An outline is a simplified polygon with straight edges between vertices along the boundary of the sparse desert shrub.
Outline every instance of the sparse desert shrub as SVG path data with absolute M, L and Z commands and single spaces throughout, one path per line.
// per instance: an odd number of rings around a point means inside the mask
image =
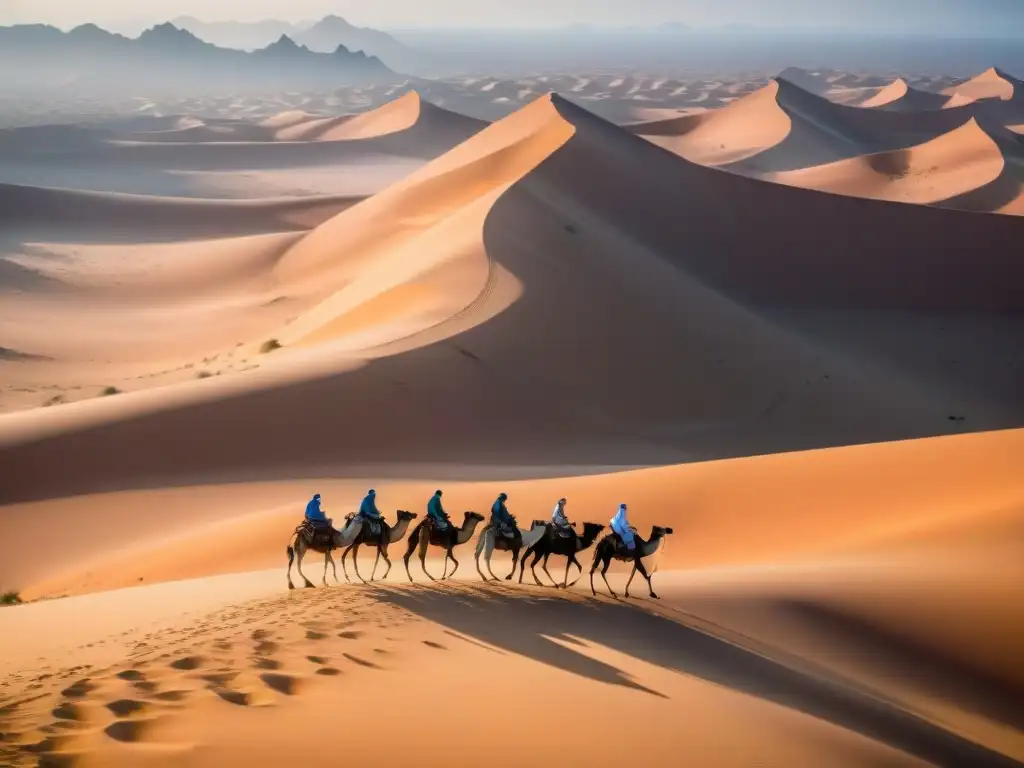
M 101 391 L 101 396 L 109 396 L 119 394 L 121 391 L 117 388 L 113 386 L 108 386 Z
M 215 375 L 208 371 L 200 371 L 196 374 L 196 378 L 201 379 L 209 378 Z
M 16 592 L 10 591 L 12 592 L 7 592 L 0 595 L 0 605 L 16 605 L 23 602 L 19 594 Z
M 65 401 L 63 395 L 58 394 L 48 399 L 43 405 L 45 407 L 49 407 L 61 404 Z
M 261 345 L 260 350 L 261 353 L 266 354 L 278 349 L 281 348 L 281 344 L 275 339 L 271 339 L 266 341 Z

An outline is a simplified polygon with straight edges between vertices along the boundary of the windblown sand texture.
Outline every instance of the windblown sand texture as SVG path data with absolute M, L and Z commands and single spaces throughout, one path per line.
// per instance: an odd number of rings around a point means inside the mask
M 1015 766 L 1024 762 L 1024 579 L 1024 270 L 1020 210 L 1020 109 L 1016 81 L 995 70 L 941 94 L 918 83 L 789 70 L 765 85 L 572 76 L 551 81 L 437 83 L 451 95 L 441 105 L 409 92 L 378 108 L 339 117 L 302 104 L 230 118 L 190 117 L 12 129 L 0 136 L 0 586 L 29 602 L 0 609 L 0 764 L 93 766 L 374 765 L 385 759 L 422 766 L 523 765 L 525 748 L 507 749 L 494 727 L 498 707 L 522 726 L 541 701 L 576 739 L 551 759 L 561 763 L 732 766 Z M 397 541 L 387 581 L 362 585 L 350 558 L 335 580 L 319 554 L 307 555 L 302 571 L 323 590 L 285 590 L 285 545 L 313 492 L 338 521 L 373 487 L 389 521 L 400 508 L 420 515 L 437 486 L 456 524 L 469 509 L 485 514 L 500 490 L 525 529 L 566 495 L 571 519 L 606 525 L 621 501 L 644 538 L 655 525 L 674 529 L 648 563 L 660 603 L 637 576 L 628 602 L 588 588 L 593 549 L 580 553 L 584 574 L 567 591 L 541 585 L 566 575 L 565 558 L 484 585 L 472 564 L 475 539 L 456 549 L 456 579 L 430 584 L 414 557 L 409 585 Z M 461 93 L 466 104 L 505 104 L 467 118 L 450 103 Z M 615 564 L 608 581 L 621 597 L 629 568 Z M 439 578 L 442 553 L 433 548 L 425 566 Z M 358 569 L 368 579 L 374 554 L 363 547 Z M 494 573 L 508 575 L 509 555 L 495 553 Z

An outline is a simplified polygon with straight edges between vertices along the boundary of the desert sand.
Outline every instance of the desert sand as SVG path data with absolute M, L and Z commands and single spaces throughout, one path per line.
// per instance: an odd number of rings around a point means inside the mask
M 764 83 L 595 75 L 446 81 L 341 115 L 314 100 L 72 125 L 8 129 L 0 139 L 0 588 L 25 603 L 0 608 L 0 764 L 102 766 L 369 765 L 392 759 L 420 765 L 599 764 L 640 760 L 649 765 L 1013 766 L 1023 764 L 1024 525 L 1024 266 L 1018 258 L 1022 115 L 1014 79 L 996 70 L 960 84 L 789 70 Z M 307 499 L 316 491 L 337 522 L 373 487 L 389 521 L 402 509 L 419 515 L 438 486 L 456 524 L 469 509 L 485 514 L 500 490 L 525 529 L 566 495 L 571 519 L 606 525 L 622 501 L 642 537 L 658 525 L 674 531 L 648 560 L 657 600 L 620 564 L 590 590 L 591 549 L 579 555 L 585 571 L 567 590 L 544 586 L 567 575 L 564 557 L 509 581 L 483 583 L 473 563 L 474 539 L 456 549 L 456 578 L 430 583 L 414 558 L 410 585 L 397 541 L 386 580 L 364 585 L 349 561 L 336 580 L 316 553 L 302 567 L 319 589 L 287 590 L 285 549 Z M 508 711 L 517 734 L 561 722 L 567 736 L 510 748 L 496 722 Z M 368 579 L 374 556 L 363 548 L 358 573 Z M 495 554 L 494 573 L 508 575 L 509 555 Z M 426 563 L 440 577 L 440 549 Z

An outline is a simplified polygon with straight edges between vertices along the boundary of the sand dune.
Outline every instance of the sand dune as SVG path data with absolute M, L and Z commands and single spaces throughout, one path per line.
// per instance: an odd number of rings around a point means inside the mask
M 0 179 L 24 185 L 177 196 L 216 197 L 271 197 L 304 194 L 358 195 L 371 193 L 399 179 L 424 162 L 444 153 L 483 127 L 485 123 L 423 103 L 414 91 L 394 102 L 363 114 L 323 117 L 289 113 L 260 122 L 248 120 L 178 120 L 174 127 L 123 133 L 55 126 L 46 140 L 22 128 L 0 133 Z
M 1004 172 L 1005 162 L 999 147 L 973 119 L 963 126 L 924 144 L 912 148 L 863 156 L 826 165 L 775 174 L 767 178 L 775 182 L 841 194 L 884 200 L 924 204 L 935 203 L 962 195 L 994 182 Z
M 863 108 L 833 103 L 783 79 L 778 79 L 756 93 L 745 96 L 722 109 L 674 120 L 629 126 L 631 131 L 685 158 L 705 165 L 722 166 L 751 176 L 793 170 L 873 153 L 907 148 L 935 138 L 954 129 L 968 120 L 973 113 L 962 110 L 937 110 L 925 113 Z
M 0 595 L 14 589 L 29 603 L 0 610 L 0 764 L 111 765 L 334 765 L 339 741 L 349 761 L 521 765 L 526 751 L 496 748 L 493 697 L 522 714 L 551 699 L 573 733 L 613 723 L 631 738 L 583 738 L 569 762 L 789 766 L 1014 766 L 1024 762 L 1023 672 L 1024 438 L 1024 267 L 1017 256 L 1020 220 L 945 208 L 1011 212 L 1024 196 L 1013 100 L 927 94 L 911 82 L 824 71 L 789 73 L 756 92 L 751 83 L 617 75 L 480 78 L 424 85 L 425 98 L 393 88 L 229 105 L 212 117 L 186 103 L 170 117 L 0 133 Z M 310 494 L 319 491 L 335 520 L 355 508 L 370 485 L 389 519 L 397 508 L 420 513 L 437 486 L 456 522 L 465 510 L 486 511 L 500 489 L 524 527 L 566 495 L 571 519 L 606 524 L 621 501 L 643 536 L 656 524 L 675 531 L 649 560 L 660 604 L 635 580 L 630 604 L 590 594 L 588 577 L 564 592 L 518 583 L 481 584 L 466 544 L 456 582 L 407 585 L 398 542 L 386 584 L 285 592 L 284 547 Z M 452 722 L 442 751 L 436 717 L 401 723 L 365 715 L 401 702 L 419 712 L 436 708 L 439 689 Z M 459 104 L 489 105 L 473 114 L 512 114 L 490 125 L 456 114 Z M 311 555 L 303 571 L 318 584 L 327 564 Z M 615 564 L 610 586 L 621 594 L 629 570 Z M 335 115 L 340 100 L 359 101 L 360 115 Z M 564 559 L 554 557 L 542 581 L 565 574 Z M 539 92 L 565 85 L 574 101 Z M 494 572 L 507 574 L 508 554 L 496 554 Z M 161 196 L 111 192 L 161 188 Z
M 914 112 L 939 109 L 948 105 L 949 98 L 939 94 L 935 94 L 913 88 L 905 80 L 898 78 L 889 85 L 882 88 L 871 98 L 856 105 L 865 108 L 879 108 L 892 111 Z
M 1019 99 L 1022 95 L 1019 88 L 1021 82 L 996 68 L 992 68 L 980 74 L 965 81 L 956 84 L 945 90 L 945 94 L 951 97 L 960 97 L 974 101 L 986 99 L 997 99 L 1005 101 Z
M 360 587 L 275 597 L 282 571 L 136 588 L 10 609 L 0 619 L 42 628 L 76 610 L 105 621 L 76 621 L 61 637 L 30 645 L 6 631 L 4 659 L 27 672 L 8 681 L 16 693 L 35 686 L 33 698 L 3 714 L 8 751 L 36 745 L 43 754 L 66 752 L 114 764 L 129 758 L 124 741 L 189 764 L 285 749 L 277 734 L 294 718 L 315 718 L 323 696 L 335 695 L 337 681 L 362 696 L 408 695 L 424 665 L 445 681 L 451 702 L 481 701 L 479 687 L 456 670 L 475 667 L 472 648 L 502 652 L 501 665 L 542 687 L 556 677 L 583 699 L 623 708 L 631 696 L 651 696 L 643 722 L 677 713 L 680 700 L 701 701 L 702 718 L 676 738 L 656 737 L 648 759 L 661 766 L 681 743 L 712 766 L 774 754 L 789 764 L 959 764 L 1007 766 L 1024 755 L 1013 699 L 1024 685 L 1016 652 L 1024 637 L 1019 564 L 1024 491 L 1019 476 L 1020 430 L 644 470 L 635 472 L 504 484 L 520 520 L 545 510 L 554 496 L 568 495 L 575 520 L 604 520 L 601 511 L 628 497 L 641 530 L 651 523 L 674 525 L 674 539 L 651 561 L 665 604 L 643 612 L 575 591 L 559 596 L 532 587 L 468 584 Z M 281 543 L 309 482 L 133 493 L 6 508 L 15 540 L 55 534 L 54 522 L 87 515 L 94 525 L 87 537 L 67 532 L 69 560 L 62 575 L 34 588 L 63 594 L 271 565 L 281 558 Z M 54 574 L 54 563 L 33 558 L 23 548 L 4 560 L 6 581 Z M 384 483 L 378 492 L 394 506 L 415 506 L 434 484 Z M 445 485 L 458 506 L 479 507 L 493 496 L 494 482 Z M 699 732 L 724 728 L 737 717 L 753 735 L 740 753 Z M 318 484 L 335 511 L 357 502 L 365 483 Z M 81 722 L 55 742 L 43 743 L 52 718 Z M 740 699 L 707 709 L 716 689 L 746 693 L 749 701 L 737 711 Z M 131 535 L 123 533 L 125 515 L 140 508 L 151 510 Z M 476 580 L 466 546 L 459 551 L 462 582 Z M 290 749 L 315 760 L 317 746 L 292 741 Z M 780 728 L 826 728 L 817 737 Z M 618 568 L 611 582 L 621 592 L 624 576 Z M 573 711 L 606 717 L 580 703 Z
M 1000 393 L 1016 367 L 986 383 L 972 381 L 957 392 L 924 370 L 892 375 L 867 347 L 841 349 L 817 347 L 805 333 L 820 324 L 815 308 L 923 313 L 1009 312 L 1020 306 L 1020 264 L 1005 247 L 1015 231 L 1015 221 L 838 197 L 750 180 L 687 163 L 556 97 L 549 97 L 487 129 L 400 183 L 330 220 L 283 252 L 259 278 L 267 288 L 244 302 L 261 303 L 272 294 L 302 298 L 279 329 L 239 340 L 248 351 L 272 337 L 286 348 L 258 359 L 260 371 L 10 416 L 0 422 L 3 445 L 16 480 L 2 488 L 5 501 L 109 489 L 132 477 L 157 485 L 163 477 L 242 479 L 274 473 L 336 472 L 355 463 L 466 461 L 463 445 L 474 444 L 476 462 L 606 464 L 716 457 L 944 433 L 966 418 L 976 430 L 1018 418 L 1019 400 Z M 811 315 L 781 327 L 767 317 L 779 306 L 804 307 Z M 602 337 L 602 348 L 562 358 L 580 333 Z M 670 339 L 675 355 L 668 359 L 644 339 Z M 784 225 L 791 210 L 802 210 L 814 227 Z M 229 433 L 206 434 L 211 419 L 235 425 Z M 63 470 L 43 486 L 36 473 L 55 464 Z M 177 436 L 141 450 L 147 433 Z M 630 398 L 624 398 L 621 371 L 629 371 Z M 9 347 L 35 353 L 15 335 Z M 105 446 L 101 453 L 84 449 L 95 439 Z M 839 221 L 846 237 L 831 236 Z M 523 336 L 542 341 L 523 348 Z

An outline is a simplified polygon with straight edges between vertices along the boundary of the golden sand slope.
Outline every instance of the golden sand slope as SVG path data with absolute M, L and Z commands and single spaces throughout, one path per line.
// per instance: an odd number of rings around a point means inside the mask
M 988 99 L 998 99 L 1007 101 L 1018 98 L 1022 95 L 1017 92 L 1019 81 L 994 67 L 963 82 L 954 85 L 944 91 L 946 95 L 953 97 L 957 96 L 973 101 Z
M 905 80 L 898 78 L 888 85 L 881 89 L 874 96 L 856 105 L 863 108 L 878 108 L 894 111 L 913 112 L 940 109 L 948 104 L 949 98 L 940 94 L 931 93 L 911 87 Z
M 490 127 L 405 180 L 321 225 L 252 272 L 252 283 L 207 306 L 241 306 L 243 318 L 275 296 L 293 297 L 295 310 L 274 329 L 260 321 L 261 335 L 236 338 L 251 355 L 266 338 L 278 339 L 285 349 L 258 358 L 260 370 L 10 416 L 0 422 L 0 438 L 15 479 L 0 491 L 6 501 L 124 487 L 125 482 L 159 485 L 164 479 L 247 479 L 336 472 L 353 463 L 471 461 L 481 464 L 617 464 L 731 456 L 946 432 L 1002 426 L 1019 417 L 1019 401 L 1002 389 L 1014 366 L 958 392 L 929 370 L 894 373 L 857 350 L 813 346 L 803 332 L 820 325 L 817 313 L 844 308 L 867 322 L 880 310 L 919 313 L 1005 313 L 1021 305 L 1021 263 L 1001 245 L 1015 231 L 1012 220 L 844 198 L 755 181 L 690 164 L 556 97 L 549 97 Z M 781 306 L 806 310 L 800 326 L 783 329 L 765 318 Z M 1016 361 L 1020 353 L 996 345 L 989 354 Z M 802 210 L 807 226 L 791 226 L 791 211 Z M 33 354 L 15 335 L 10 348 Z M 66 296 L 62 306 L 74 314 L 77 299 Z M 578 345 L 579 338 L 601 339 L 599 345 Z
M 1000 176 L 1006 164 L 1000 148 L 973 118 L 965 125 L 924 144 L 903 150 L 897 150 L 838 161 L 830 164 L 770 175 L 770 180 L 790 185 L 847 195 L 902 202 L 926 204 L 940 202 L 988 185 Z
M 1019 430 L 655 469 L 611 475 L 503 484 L 521 520 L 544 514 L 553 498 L 566 494 L 575 520 L 602 519 L 618 500 L 628 499 L 641 532 L 652 522 L 676 528 L 668 547 L 648 562 L 666 604 L 649 612 L 574 592 L 554 595 L 532 587 L 470 584 L 359 587 L 274 595 L 268 574 L 161 585 L 2 610 L 0 629 L 51 627 L 77 609 L 87 618 L 65 628 L 59 644 L 4 630 L 0 647 L 19 671 L 2 682 L 13 707 L 0 710 L 3 758 L 74 755 L 85 764 L 210 765 L 245 759 L 258 765 L 279 755 L 321 765 L 323 745 L 294 735 L 337 713 L 338 695 L 358 699 L 360 712 L 399 697 L 413 705 L 445 686 L 447 707 L 473 726 L 445 762 L 469 766 L 492 737 L 476 713 L 489 707 L 480 669 L 499 668 L 520 683 L 503 692 L 503 703 L 526 707 L 542 689 L 556 688 L 574 717 L 615 722 L 650 739 L 649 763 L 669 766 L 683 746 L 708 766 L 776 759 L 788 765 L 1010 765 L 1024 756 L 1020 714 L 1011 704 L 1024 688 L 1018 650 L 1024 636 L 1019 563 L 1024 548 L 1024 486 L 1020 479 L 1023 432 Z M 2 510 L 21 524 L 5 542 L 61 535 L 54 520 L 89 519 L 93 525 L 61 551 L 103 554 L 92 586 L 112 586 L 116 569 L 135 583 L 212 573 L 216 548 L 229 568 L 242 567 L 245 555 L 283 561 L 281 548 L 310 483 L 123 494 Z M 476 506 L 492 499 L 496 484 L 446 484 L 450 505 Z M 430 484 L 378 484 L 384 503 L 407 507 L 423 500 Z M 365 485 L 318 484 L 334 515 L 358 499 Z M 389 726 L 372 717 L 350 751 L 361 761 Z M 13 563 L 26 574 L 55 565 L 26 558 L 25 547 L 12 547 Z M 586 742 L 573 754 L 596 759 L 627 747 Z M 433 726 L 408 725 L 420 744 L 435 744 Z M 127 546 L 133 532 L 148 529 L 159 544 Z M 271 503 L 290 498 L 288 507 L 243 515 L 246 506 Z M 474 581 L 469 544 L 456 552 Z M 405 739 L 394 755 L 412 757 L 413 740 Z M 747 736 L 738 742 L 720 736 L 741 726 Z M 624 577 L 619 566 L 611 584 L 621 593 Z M 306 563 L 307 573 L 319 577 L 319 562 Z M 679 720 L 681 706 L 701 713 Z M 284 592 L 280 564 L 272 577 Z M 132 606 L 145 623 L 132 625 Z M 199 520 L 219 518 L 220 529 Z
M 741 97 L 724 108 L 690 116 L 627 126 L 630 131 L 692 161 L 706 165 L 721 166 L 748 175 L 762 175 L 801 169 L 861 156 L 909 148 L 936 139 L 975 118 L 987 126 L 1007 127 L 1020 116 L 1013 104 L 987 101 L 975 104 L 972 100 L 958 101 L 913 90 L 899 80 L 858 106 L 835 103 L 780 76 L 760 91 Z

